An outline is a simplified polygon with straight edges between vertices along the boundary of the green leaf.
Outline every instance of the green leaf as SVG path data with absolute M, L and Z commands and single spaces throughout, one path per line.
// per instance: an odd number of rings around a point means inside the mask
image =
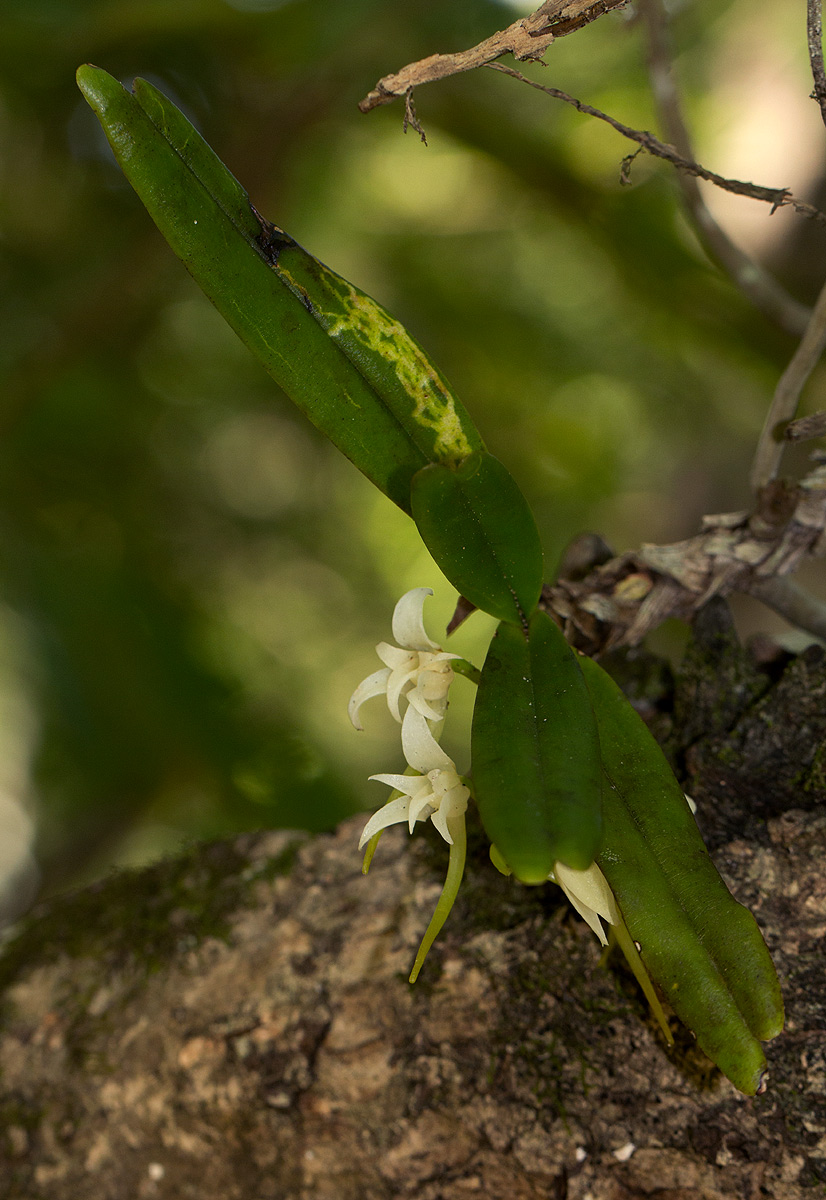
M 266 369 L 316 426 L 400 507 L 409 512 L 410 478 L 429 461 L 456 463 L 483 444 L 462 406 L 413 340 L 379 305 L 319 263 L 280 230 L 260 218 L 246 192 L 178 109 L 151 84 L 136 79 L 132 95 L 107 73 L 88 64 L 77 71 L 78 85 L 100 120 L 119 163 L 165 238 L 212 302 Z
M 709 856 L 684 795 L 662 751 L 614 681 L 591 660 L 583 659 L 582 666 L 596 713 L 605 777 L 603 800 L 604 843 L 597 860 L 616 897 L 631 936 L 639 943 L 642 960 L 681 1020 L 696 1034 L 700 1046 L 741 1091 L 751 1095 L 758 1091 L 766 1068 L 760 1041 L 775 1037 L 783 1027 L 783 1004 L 776 973 L 754 916 L 731 896 Z
M 366 379 L 429 461 L 454 466 L 485 446 L 468 413 L 445 380 L 405 328 L 378 303 L 316 259 L 282 231 L 270 225 L 266 249 L 275 271 L 302 303 L 311 307 L 312 315 Z
M 530 507 L 506 467 L 487 452 L 476 452 L 455 470 L 434 463 L 422 469 L 413 479 L 411 494 L 412 514 L 426 546 L 448 579 L 468 601 L 499 619 L 522 625 L 534 609 L 540 596 L 543 577 L 543 559 L 540 539 Z
M 474 710 L 472 732 L 472 769 L 476 800 L 485 831 L 516 877 L 526 883 L 543 883 L 558 861 L 581 870 L 592 863 L 600 843 L 601 771 L 599 741 L 589 693 L 576 656 L 553 621 L 544 612 L 536 612 L 530 623 L 529 637 L 513 625 L 501 624 L 490 646 L 482 672 Z

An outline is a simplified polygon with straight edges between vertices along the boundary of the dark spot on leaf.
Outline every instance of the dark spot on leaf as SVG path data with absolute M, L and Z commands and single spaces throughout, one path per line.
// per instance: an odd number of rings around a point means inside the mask
M 295 247 L 297 244 L 293 238 L 278 227 L 267 220 L 251 205 L 252 211 L 261 228 L 261 234 L 255 239 L 262 255 L 270 265 L 277 266 L 279 256 L 282 250 L 286 248 Z

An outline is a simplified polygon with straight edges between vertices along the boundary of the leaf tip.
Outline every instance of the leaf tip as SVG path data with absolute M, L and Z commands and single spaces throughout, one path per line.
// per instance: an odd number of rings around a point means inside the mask
M 76 74 L 76 82 L 85 99 L 100 118 L 115 96 L 126 90 L 120 82 L 103 69 L 90 63 L 85 63 L 78 67 Z
M 77 84 L 84 96 L 88 99 L 89 90 L 98 70 L 93 64 L 85 63 L 79 66 L 76 71 L 75 76 Z

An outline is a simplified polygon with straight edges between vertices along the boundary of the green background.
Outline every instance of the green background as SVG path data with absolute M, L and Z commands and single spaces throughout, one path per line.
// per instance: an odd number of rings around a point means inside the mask
M 257 209 L 399 316 L 453 383 L 491 448 L 512 471 L 536 512 L 550 570 L 574 533 L 595 528 L 618 548 L 691 535 L 702 513 L 746 506 L 748 461 L 775 381 L 793 347 L 710 266 L 680 211 L 671 168 L 640 157 L 628 188 L 619 186 L 619 163 L 632 148 L 612 131 L 490 70 L 419 90 L 415 100 L 430 143 L 402 134 L 399 104 L 362 116 L 356 104 L 381 76 L 422 55 L 469 46 L 529 9 L 508 4 L 330 0 L 5 0 L 0 54 L 0 795 L 32 814 L 44 888 L 53 889 L 171 850 L 183 841 L 267 825 L 322 829 L 386 796 L 366 775 L 401 767 L 395 727 L 378 700 L 364 710 L 365 734 L 348 726 L 345 703 L 358 681 L 379 666 L 371 646 L 389 635 L 392 604 L 410 586 L 434 586 L 425 617 L 439 639 L 456 600 L 406 519 L 306 423 L 217 317 L 162 240 L 120 173 L 73 79 L 78 63 L 90 60 L 126 82 L 144 75 L 177 102 L 248 189 Z M 550 48 L 547 66 L 526 71 L 640 127 L 657 129 L 645 72 L 643 30 L 615 14 Z M 809 91 L 802 18 L 779 25 L 774 4 L 698 2 L 677 16 L 678 64 L 700 139 L 720 122 L 719 45 L 762 19 Z M 801 299 L 811 300 L 823 257 L 824 237 L 798 225 L 773 250 L 773 263 Z M 460 679 L 445 744 L 466 770 L 469 684 Z M 451 641 L 480 664 L 493 622 L 477 614 Z

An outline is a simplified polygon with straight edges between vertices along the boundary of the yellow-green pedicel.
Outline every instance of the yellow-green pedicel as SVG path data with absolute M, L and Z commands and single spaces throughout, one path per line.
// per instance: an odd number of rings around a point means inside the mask
M 382 308 L 301 249 L 293 240 L 257 215 L 246 192 L 180 111 L 152 85 L 138 78 L 131 94 L 103 70 L 86 64 L 77 71 L 78 86 L 97 115 L 121 167 L 167 241 L 219 311 L 282 388 L 318 428 L 400 507 L 410 512 L 410 479 L 431 461 L 454 465 L 482 446 L 481 438 L 461 404 L 412 338 Z

